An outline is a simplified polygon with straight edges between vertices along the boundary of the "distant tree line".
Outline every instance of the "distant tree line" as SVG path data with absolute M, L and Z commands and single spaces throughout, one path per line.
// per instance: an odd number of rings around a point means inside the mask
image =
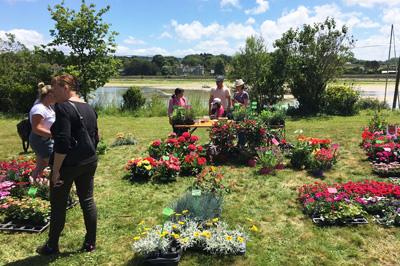
M 204 74 L 207 75 L 213 74 L 214 75 L 223 75 L 227 66 L 231 63 L 232 57 L 225 55 L 214 55 L 205 53 L 203 54 L 196 54 L 188 55 L 182 58 L 171 56 L 156 55 L 152 57 L 143 57 L 135 56 L 129 57 L 125 56 L 123 57 L 117 57 L 123 62 L 123 66 L 120 72 L 123 75 L 154 75 L 171 76 L 179 74 L 179 68 L 184 67 L 195 67 L 200 66 L 204 68 Z

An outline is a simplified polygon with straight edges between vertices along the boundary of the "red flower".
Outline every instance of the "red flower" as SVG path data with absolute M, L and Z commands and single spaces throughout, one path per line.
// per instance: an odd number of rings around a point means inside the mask
M 198 137 L 193 135 L 194 136 L 191 136 L 189 141 L 192 143 L 194 143 L 200 139 Z
M 161 145 L 161 141 L 160 140 L 157 140 L 153 141 L 152 145 L 153 147 L 157 147 Z
M 185 137 L 181 136 L 177 139 L 179 140 L 177 141 L 181 143 L 186 141 Z
M 191 136 L 189 132 L 184 132 L 182 135 L 182 137 L 186 138 L 184 139 L 189 139 Z
M 202 157 L 198 157 L 197 160 L 198 165 L 202 166 L 206 164 L 207 161 L 206 158 Z
M 188 147 L 189 150 L 192 151 L 196 151 L 196 145 L 192 144 L 191 143 Z
M 198 147 L 197 145 L 197 150 L 198 152 L 202 152 L 203 151 L 203 147 L 199 145 Z

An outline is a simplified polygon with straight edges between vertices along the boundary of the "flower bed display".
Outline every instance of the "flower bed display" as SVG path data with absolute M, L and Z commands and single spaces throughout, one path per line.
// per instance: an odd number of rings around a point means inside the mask
M 199 138 L 185 131 L 179 138 L 174 133 L 170 134 L 168 138 L 164 140 L 154 140 L 148 148 L 149 157 L 129 160 L 125 168 L 129 173 L 129 179 L 132 181 L 147 181 L 153 178 L 163 181 L 174 181 L 178 175 L 185 176 L 195 175 L 201 172 L 207 163 L 207 159 L 203 156 L 205 152 L 202 146 L 197 144 Z
M 41 232 L 48 227 L 50 210 L 49 193 L 49 181 L 50 171 L 47 167 L 35 180 L 30 175 L 35 168 L 35 162 L 31 159 L 23 157 L 17 159 L 8 161 L 0 162 L 0 230 L 11 231 Z M 68 204 L 69 207 L 74 206 L 77 202 L 70 198 Z
M 317 218 L 327 224 L 353 224 L 355 219 L 365 217 L 367 213 L 373 215 L 379 215 L 379 217 L 395 216 L 398 215 L 398 209 L 394 208 L 399 203 L 400 197 L 400 186 L 391 183 L 379 182 L 370 180 L 366 180 L 361 182 L 349 182 L 342 184 L 335 184 L 329 185 L 325 183 L 317 183 L 302 186 L 299 190 L 299 200 L 303 206 L 304 212 L 313 218 Z M 392 225 L 399 225 L 396 219 L 392 219 L 393 221 Z

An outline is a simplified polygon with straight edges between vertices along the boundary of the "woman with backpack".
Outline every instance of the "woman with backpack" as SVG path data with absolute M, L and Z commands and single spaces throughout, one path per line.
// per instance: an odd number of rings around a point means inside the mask
M 33 179 L 36 179 L 38 175 L 42 172 L 44 168 L 48 166 L 49 158 L 53 151 L 53 145 L 54 141 L 51 139 L 52 135 L 50 129 L 55 120 L 55 113 L 52 106 L 55 102 L 52 92 L 52 87 L 42 82 L 38 84 L 38 98 L 35 102 L 29 113 L 29 120 L 31 124 L 31 132 L 29 136 L 29 142 L 36 156 L 36 165 L 35 169 L 32 174 Z
M 50 183 L 50 198 L 51 208 L 49 238 L 45 244 L 37 249 L 37 252 L 42 255 L 50 255 L 59 253 L 59 238 L 65 224 L 67 201 L 73 182 L 75 184 L 81 208 L 83 212 L 84 221 L 86 229 L 86 233 L 82 248 L 82 251 L 90 252 L 95 250 L 96 241 L 97 213 L 96 207 L 93 196 L 94 176 L 97 166 L 97 162 L 96 149 L 98 141 L 98 136 L 97 115 L 94 109 L 82 99 L 78 96 L 79 86 L 77 79 L 71 75 L 65 74 L 66 75 L 57 76 L 52 79 L 52 83 L 53 92 L 56 103 L 55 108 L 56 120 L 51 129 L 54 140 L 54 151 L 50 163 L 52 166 L 52 173 Z

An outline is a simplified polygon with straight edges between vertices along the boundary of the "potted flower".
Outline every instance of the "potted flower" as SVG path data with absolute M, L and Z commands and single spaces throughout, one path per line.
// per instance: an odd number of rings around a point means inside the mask
M 205 157 L 202 157 L 198 155 L 195 151 L 194 151 L 189 154 L 185 156 L 181 163 L 181 174 L 184 175 L 195 175 L 200 173 L 205 166 L 207 161 Z M 195 150 L 196 149 L 197 149 L 195 145 L 193 145 Z
M 50 208 L 50 202 L 39 198 L 33 198 L 27 197 L 20 199 L 9 197 L 5 201 L 0 207 L 5 218 L 5 221 L 11 221 L 17 224 L 42 225 L 46 224 L 49 220 Z
M 318 177 L 322 177 L 324 172 L 325 171 L 331 169 L 333 165 L 336 161 L 336 150 L 335 150 L 328 148 L 322 148 L 316 150 L 312 152 L 310 163 L 310 170 L 313 175 Z
M 157 159 L 157 160 L 160 159 L 164 152 L 165 146 L 164 148 L 164 143 L 160 140 L 159 139 L 153 141 L 148 148 L 148 152 L 150 157 Z
M 179 159 L 172 155 L 168 155 L 170 156 L 164 156 L 159 160 L 156 173 L 160 181 L 164 181 L 167 182 L 171 181 L 175 181 L 180 172 L 180 163 Z
M 276 166 L 280 164 L 281 162 L 281 156 L 279 153 L 279 149 L 270 148 L 266 147 L 261 147 L 257 148 L 258 159 L 257 163 L 258 162 L 260 166 L 259 173 L 264 175 L 273 174 L 275 173 Z
M 129 160 L 125 168 L 129 173 L 129 179 L 132 181 L 143 181 L 141 180 L 147 181 L 151 179 L 155 172 L 157 164 L 157 161 L 151 157 L 146 157 L 148 158 L 140 158 Z

